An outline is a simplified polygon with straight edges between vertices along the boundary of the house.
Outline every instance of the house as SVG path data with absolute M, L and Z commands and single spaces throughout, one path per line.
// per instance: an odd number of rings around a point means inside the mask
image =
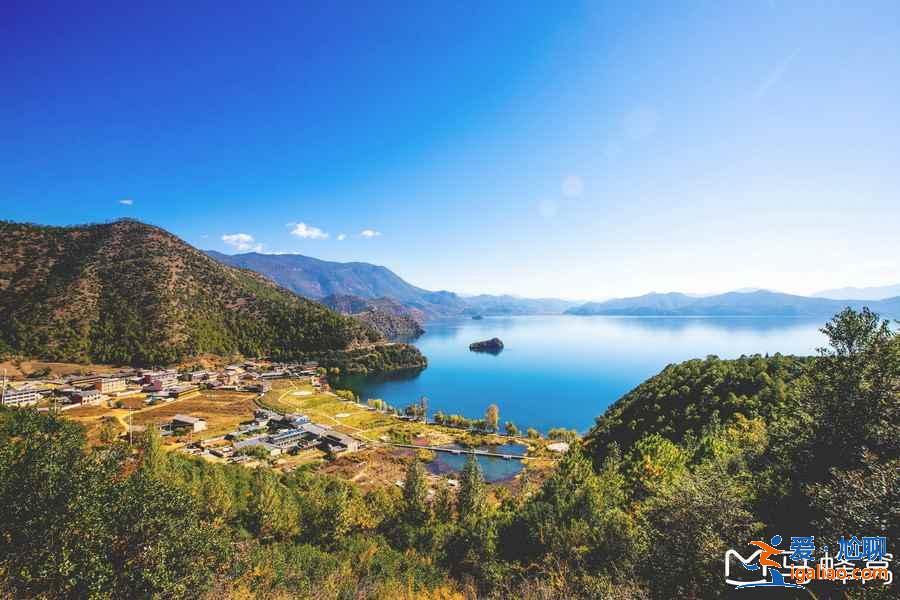
M 171 421 L 171 426 L 173 429 L 186 428 L 195 433 L 206 430 L 207 428 L 207 422 L 202 418 L 179 414 L 173 417 Z
M 173 387 L 168 390 L 169 397 L 173 399 L 181 399 L 195 395 L 199 392 L 199 388 L 194 385 L 181 385 Z
M 322 438 L 327 434 L 329 430 L 325 428 L 315 424 L 311 423 L 306 423 L 299 428 L 307 433 L 316 438 Z
M 306 424 L 312 423 L 309 417 L 305 415 L 296 413 L 290 413 L 282 416 L 280 421 L 284 424 L 291 427 L 298 428 Z
M 266 379 L 270 379 L 283 378 L 289 376 L 286 372 L 282 370 L 277 370 L 273 371 L 263 372 L 259 377 Z
M 359 449 L 359 443 L 356 439 L 344 434 L 331 430 L 321 438 L 321 442 L 325 450 L 332 452 L 355 451 Z
M 276 456 L 282 453 L 282 448 L 279 447 L 267 441 L 270 436 L 260 436 L 233 443 L 234 453 L 246 448 L 262 448 L 271 456 Z
M 186 381 L 192 383 L 199 383 L 208 379 L 209 375 L 209 370 L 198 370 L 180 374 L 179 378 L 183 381 Z
M 84 405 L 95 405 L 100 403 L 104 397 L 98 389 L 89 389 L 87 390 L 80 390 L 71 395 L 71 399 L 75 402 L 78 402 Z
M 162 389 L 174 386 L 178 380 L 178 373 L 174 370 L 167 370 L 163 371 L 151 371 L 143 372 L 142 375 L 143 383 L 153 385 L 157 385 Z
M 269 436 L 269 437 L 267 442 L 279 448 L 284 449 L 296 444 L 304 439 L 306 432 L 300 429 L 292 429 L 288 430 L 283 430 L 282 432 Z
M 126 388 L 126 381 L 122 378 L 104 378 L 95 383 L 95 389 L 104 394 L 108 394 L 125 390 Z
M 271 390 L 271 384 L 264 381 L 260 381 L 246 386 L 246 390 L 255 392 L 260 393 L 265 393 Z
M 93 387 L 101 381 L 102 377 L 99 375 L 90 375 L 86 376 L 78 376 L 73 378 L 68 381 L 69 384 L 76 387 Z
M 17 390 L 8 388 L 3 392 L 2 399 L 2 404 L 9 406 L 25 406 L 32 405 L 39 401 L 42 397 L 39 391 L 27 388 Z

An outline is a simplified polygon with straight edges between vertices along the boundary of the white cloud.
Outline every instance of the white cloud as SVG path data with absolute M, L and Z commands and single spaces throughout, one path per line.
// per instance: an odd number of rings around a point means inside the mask
M 345 233 L 341 233 L 337 235 L 337 239 L 338 241 L 342 241 L 346 239 L 346 237 L 347 237 Z
M 320 228 L 308 225 L 302 222 L 297 223 L 292 223 L 288 225 L 293 227 L 290 234 L 305 239 L 326 239 L 329 234 L 320 229 Z
M 132 199 L 123 199 L 118 202 L 120 205 L 131 206 L 135 203 Z
M 562 180 L 561 185 L 562 194 L 567 197 L 573 198 L 580 197 L 584 190 L 584 183 L 581 177 L 574 175 L 569 175 Z
M 378 237 L 382 235 L 379 231 L 372 229 L 365 229 L 360 232 L 361 237 L 370 239 L 373 238 Z
M 225 234 L 221 236 L 221 240 L 226 244 L 232 247 L 238 251 L 247 251 L 252 250 L 258 252 L 262 251 L 262 244 L 256 243 L 254 238 L 252 235 L 245 233 L 236 233 L 232 234 Z

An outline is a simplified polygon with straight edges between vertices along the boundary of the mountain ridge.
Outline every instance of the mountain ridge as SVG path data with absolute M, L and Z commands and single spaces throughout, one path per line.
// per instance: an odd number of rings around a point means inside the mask
M 900 296 L 900 284 L 893 285 L 860 287 L 848 287 L 825 290 L 812 294 L 813 297 L 833 299 L 856 300 L 868 300 L 875 301 L 887 299 Z
M 651 293 L 639 296 L 593 303 L 589 302 L 566 311 L 566 314 L 585 316 L 597 315 L 620 316 L 820 316 L 837 313 L 847 306 L 858 309 L 865 305 L 886 314 L 900 314 L 900 297 L 876 301 L 838 300 L 801 296 L 763 290 L 752 292 L 729 292 L 712 296 L 694 297 L 675 292 L 664 294 Z
M 225 264 L 252 270 L 265 276 L 298 295 L 320 301 L 330 296 L 353 296 L 368 300 L 387 298 L 398 301 L 407 308 L 430 319 L 481 314 L 490 316 L 536 314 L 556 314 L 579 303 L 552 298 L 522 298 L 511 295 L 486 295 L 463 296 L 446 290 L 430 291 L 407 282 L 387 267 L 358 261 L 344 263 L 319 259 L 300 254 L 268 254 L 253 252 L 229 255 L 207 249 L 208 255 Z

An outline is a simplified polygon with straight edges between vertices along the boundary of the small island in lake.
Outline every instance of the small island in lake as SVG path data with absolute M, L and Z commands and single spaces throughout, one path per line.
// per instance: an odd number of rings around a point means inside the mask
M 469 349 L 476 352 L 485 352 L 497 354 L 503 350 L 504 346 L 503 342 L 498 338 L 495 337 L 488 340 L 481 341 L 470 344 Z

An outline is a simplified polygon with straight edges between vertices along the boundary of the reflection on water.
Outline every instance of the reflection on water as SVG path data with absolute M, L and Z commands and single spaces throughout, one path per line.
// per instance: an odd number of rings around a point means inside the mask
M 586 431 L 609 404 L 668 364 L 713 355 L 728 359 L 756 353 L 810 355 L 825 342 L 819 330 L 825 319 L 750 317 L 709 318 L 697 317 L 587 317 L 558 315 L 525 317 L 487 317 L 482 320 L 463 319 L 429 322 L 426 333 L 415 343 L 428 358 L 429 366 L 422 372 L 394 374 L 387 378 L 346 380 L 339 385 L 354 388 L 364 398 L 381 398 L 399 408 L 427 395 L 430 409 L 481 419 L 489 403 L 499 404 L 501 424 L 510 419 L 522 429 L 534 427 L 544 431 L 559 426 Z M 504 353 L 497 355 L 469 352 L 471 342 L 494 337 L 504 339 Z
M 509 480 L 522 470 L 523 466 L 522 461 L 488 456 L 475 456 L 483 472 L 485 481 L 490 482 Z M 442 475 L 461 471 L 467 459 L 464 448 L 454 445 L 449 445 L 444 447 L 459 449 L 462 453 L 456 454 L 445 452 L 436 452 L 436 459 L 427 464 L 427 469 L 431 474 Z M 527 449 L 523 444 L 504 444 L 497 446 L 484 446 L 476 449 L 495 453 L 521 456 L 525 454 Z

